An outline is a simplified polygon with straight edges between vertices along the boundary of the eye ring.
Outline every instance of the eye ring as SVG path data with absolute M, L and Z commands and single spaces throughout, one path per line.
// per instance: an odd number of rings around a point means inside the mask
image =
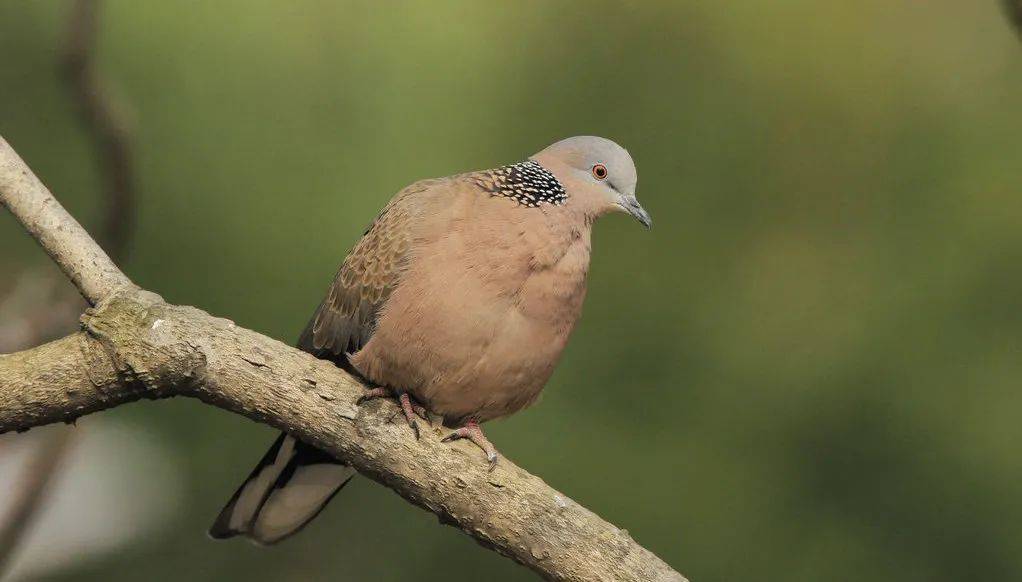
M 608 171 L 605 165 L 601 164 L 595 164 L 592 169 L 592 173 L 594 177 L 598 180 L 605 180 L 608 175 Z

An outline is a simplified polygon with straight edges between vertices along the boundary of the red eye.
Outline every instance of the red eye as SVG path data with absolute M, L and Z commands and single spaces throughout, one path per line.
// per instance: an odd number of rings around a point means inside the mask
M 602 164 L 597 164 L 592 167 L 592 172 L 595 178 L 599 180 L 603 180 L 607 178 L 608 172 L 607 168 Z

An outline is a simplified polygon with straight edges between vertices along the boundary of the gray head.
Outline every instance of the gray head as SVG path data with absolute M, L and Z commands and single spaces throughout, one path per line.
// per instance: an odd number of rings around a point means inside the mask
M 581 195 L 600 214 L 610 211 L 623 211 L 633 216 L 648 228 L 652 225 L 649 215 L 638 202 L 635 196 L 637 176 L 633 160 L 626 150 L 611 140 L 595 136 L 576 136 L 556 142 L 538 153 L 533 158 L 556 176 L 572 196 Z

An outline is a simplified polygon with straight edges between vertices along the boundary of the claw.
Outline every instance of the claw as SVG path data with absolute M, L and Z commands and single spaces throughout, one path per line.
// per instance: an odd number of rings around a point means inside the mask
M 426 422 L 428 426 L 433 426 L 428 412 L 423 406 L 417 405 L 413 405 L 412 408 L 416 415 Z
M 392 391 L 384 387 L 375 387 L 367 390 L 356 400 L 356 405 L 360 405 L 369 400 L 377 398 L 393 396 L 397 399 L 400 407 L 398 411 L 389 418 L 389 422 L 394 422 L 398 415 L 403 413 L 405 419 L 408 424 L 413 430 L 418 441 L 421 437 L 421 432 L 416 414 L 429 424 L 429 413 L 424 407 L 416 403 L 414 404 L 407 393 L 398 391 Z
M 441 440 L 441 442 L 449 442 L 465 438 L 469 439 L 475 444 L 482 449 L 486 456 L 489 465 L 488 472 L 492 472 L 496 467 L 499 460 L 499 456 L 496 450 L 490 442 L 486 438 L 477 422 L 471 419 L 463 426 L 453 431 Z
M 457 431 L 455 431 L 440 440 L 443 443 L 451 442 L 463 438 Z
M 420 439 L 421 434 L 415 414 L 414 407 L 411 402 L 410 398 L 407 393 L 401 392 L 398 396 L 398 400 L 407 422 L 414 432 L 417 440 Z
M 375 387 L 367 390 L 356 400 L 356 406 L 360 406 L 365 402 L 373 399 L 382 397 L 389 396 L 389 392 L 386 388 L 380 387 Z

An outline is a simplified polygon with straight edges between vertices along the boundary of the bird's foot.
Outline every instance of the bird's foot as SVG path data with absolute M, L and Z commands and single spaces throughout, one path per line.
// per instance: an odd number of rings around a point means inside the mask
M 499 456 L 495 448 L 492 444 L 485 436 L 479 424 L 474 420 L 469 420 L 465 425 L 455 430 L 440 442 L 448 442 L 464 438 L 468 439 L 481 448 L 486 455 L 489 465 L 489 471 L 492 472 L 496 466 L 499 459 Z
M 419 422 L 420 418 L 428 424 L 430 423 L 428 411 L 421 405 L 411 399 L 407 392 L 399 391 L 392 391 L 384 387 L 374 387 L 367 390 L 359 398 L 356 402 L 356 405 L 360 405 L 369 400 L 377 398 L 392 397 L 396 398 L 406 421 L 413 430 L 417 440 L 421 437 Z M 392 421 L 397 415 L 395 414 L 391 419 Z

